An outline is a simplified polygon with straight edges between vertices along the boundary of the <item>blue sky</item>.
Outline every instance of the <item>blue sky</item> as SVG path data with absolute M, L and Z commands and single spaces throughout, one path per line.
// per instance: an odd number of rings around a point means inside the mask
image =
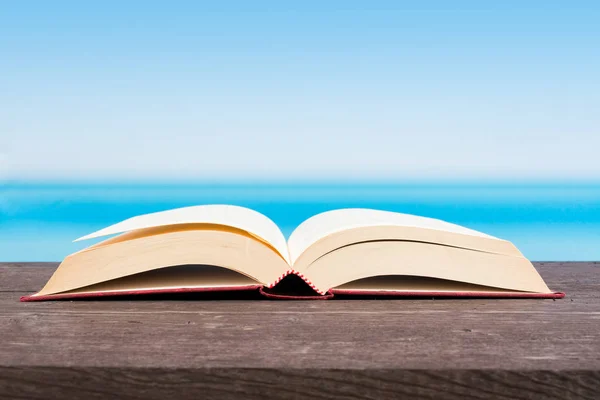
M 263 179 L 363 177 L 393 178 L 596 179 L 600 176 L 600 75 L 600 2 L 365 1 L 231 2 L 69 1 L 21 1 L 3 4 L 0 14 L 0 179 L 127 179 L 254 178 Z

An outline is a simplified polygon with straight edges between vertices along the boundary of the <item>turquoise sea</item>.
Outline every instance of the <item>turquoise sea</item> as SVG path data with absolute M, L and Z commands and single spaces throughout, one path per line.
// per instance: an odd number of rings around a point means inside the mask
M 539 261 L 600 260 L 600 183 L 404 183 L 305 183 L 292 184 L 260 183 L 98 183 L 90 184 L 68 183 L 8 183 L 0 185 L 0 261 L 59 261 L 67 255 L 94 242 L 72 243 L 74 239 L 106 226 L 136 215 L 191 205 L 219 203 L 235 204 L 252 208 L 272 218 L 287 235 L 301 222 L 314 214 L 332 209 L 348 207 L 368 207 L 414 214 L 443 219 L 513 241 L 529 259 Z

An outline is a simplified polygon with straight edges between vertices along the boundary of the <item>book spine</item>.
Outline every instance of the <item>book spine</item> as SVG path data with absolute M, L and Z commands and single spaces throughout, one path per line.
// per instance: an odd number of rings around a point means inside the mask
M 321 295 L 325 295 L 328 293 L 318 289 L 306 276 L 298 271 L 291 269 L 289 270 L 288 270 L 279 277 L 272 283 L 267 287 L 271 289 L 273 288 L 282 280 L 287 276 L 292 274 L 297 276 L 310 286 L 313 290 Z
M 261 288 L 258 292 L 263 296 L 269 299 L 286 300 L 327 300 L 333 298 L 333 293 L 328 292 L 323 295 L 309 296 L 301 295 L 303 296 L 293 295 L 286 295 L 270 293 Z

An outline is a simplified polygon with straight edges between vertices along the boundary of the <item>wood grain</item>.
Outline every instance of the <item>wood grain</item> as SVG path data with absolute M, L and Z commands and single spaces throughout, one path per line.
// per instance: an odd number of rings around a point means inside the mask
M 356 300 L 307 302 L 257 300 L 215 301 L 184 299 L 18 303 L 19 296 L 39 290 L 56 267 L 56 263 L 30 264 L 0 264 L 0 397 L 29 399 L 68 398 L 224 398 L 240 396 L 247 398 L 414 398 L 595 399 L 600 391 L 600 263 L 535 263 L 550 288 L 568 293 L 564 300 Z
M 90 399 L 216 399 L 240 398 L 261 400 L 276 399 L 441 399 L 453 400 L 486 399 L 492 398 L 513 400 L 526 399 L 580 399 L 597 400 L 600 373 L 588 371 L 506 371 L 484 370 L 383 370 L 281 369 L 209 369 L 197 368 L 193 369 L 73 368 L 35 368 L 0 368 L 0 385 L 6 398 L 35 400 L 83 398 Z

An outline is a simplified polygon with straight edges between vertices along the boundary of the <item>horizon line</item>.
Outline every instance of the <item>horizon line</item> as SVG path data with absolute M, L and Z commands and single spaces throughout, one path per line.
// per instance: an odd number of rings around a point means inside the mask
M 332 186 L 452 186 L 460 185 L 495 186 L 591 186 L 600 185 L 600 177 L 588 178 L 503 178 L 499 177 L 489 178 L 474 177 L 470 178 L 463 177 L 455 178 L 433 178 L 429 177 L 415 178 L 379 178 L 375 177 L 345 178 L 328 177 L 324 178 L 292 178 L 288 179 L 274 178 L 250 178 L 246 177 L 238 178 L 229 177 L 211 178 L 206 177 L 198 178 L 130 178 L 95 177 L 86 179 L 78 178 L 72 178 L 34 179 L 30 178 L 20 179 L 0 179 L 0 189 L 4 186 L 60 186 L 64 185 L 93 186 L 111 185 L 118 186 L 126 185 L 139 186 L 254 186 L 285 186 L 308 185 L 321 186 L 325 185 Z

